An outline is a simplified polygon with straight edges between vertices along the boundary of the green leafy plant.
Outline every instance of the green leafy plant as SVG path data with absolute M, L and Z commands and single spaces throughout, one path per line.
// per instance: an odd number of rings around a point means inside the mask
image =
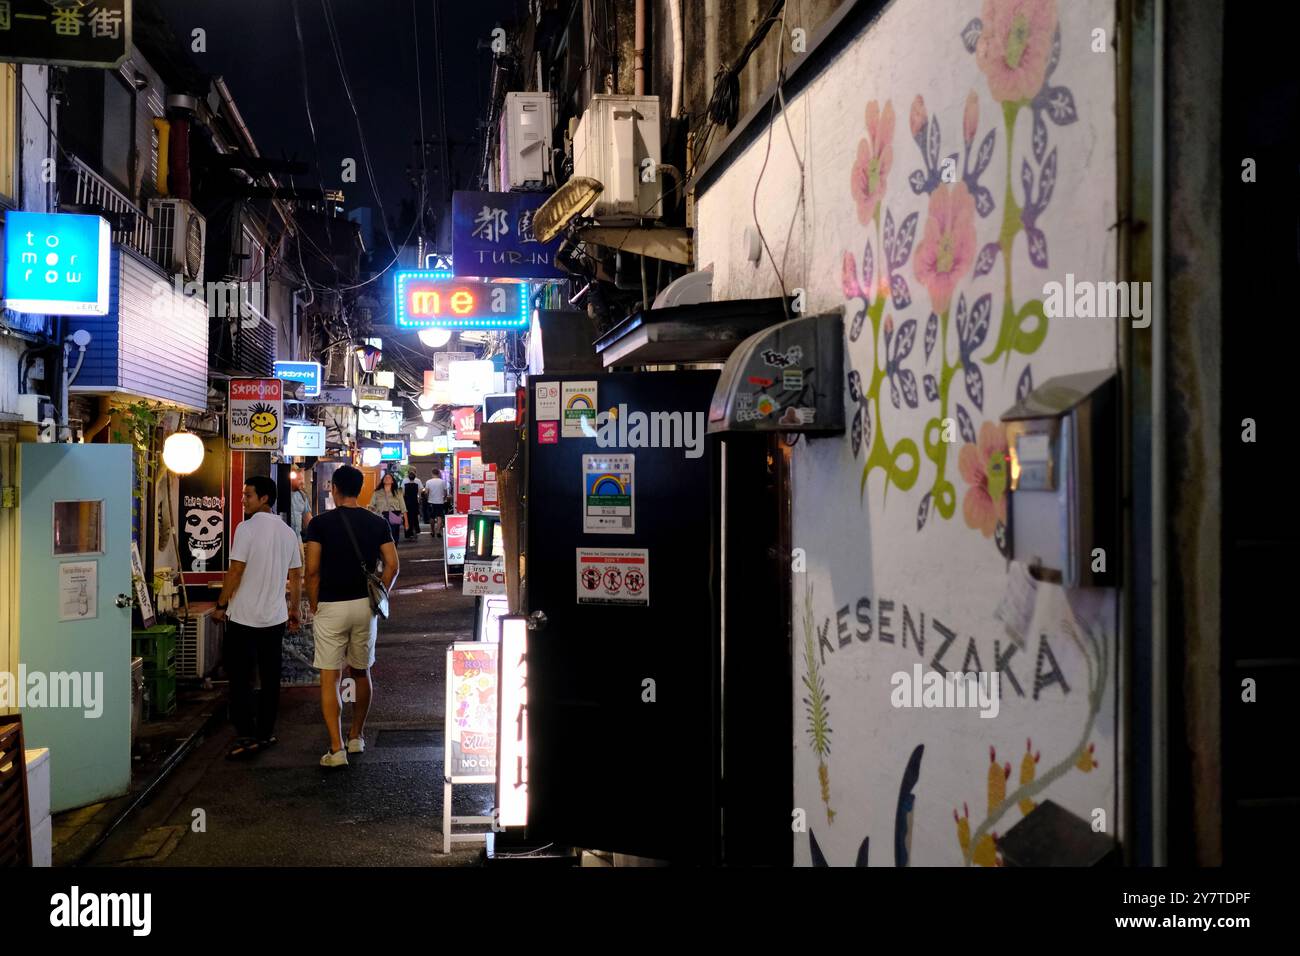
M 134 449 L 133 515 L 135 526 L 143 527 L 144 498 L 146 490 L 157 473 L 160 459 L 155 442 L 155 432 L 161 423 L 162 410 L 144 401 L 138 401 L 133 403 L 114 407 L 113 412 L 119 424 L 110 434 L 116 443 L 131 444 Z
M 826 760 L 830 752 L 829 696 L 820 673 L 816 646 L 811 583 L 806 583 L 803 618 L 805 637 L 805 662 L 806 672 L 802 680 L 810 695 L 803 698 L 808 724 L 807 730 L 813 750 L 818 758 L 818 775 L 822 799 L 826 807 L 828 823 L 833 823 L 835 813 L 829 802 L 829 773 Z

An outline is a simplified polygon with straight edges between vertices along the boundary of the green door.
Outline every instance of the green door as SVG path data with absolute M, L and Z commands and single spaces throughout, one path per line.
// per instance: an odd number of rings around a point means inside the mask
M 131 610 L 124 598 L 132 592 L 131 567 L 132 447 L 125 445 L 60 444 L 19 444 L 20 501 L 19 644 L 20 675 L 27 698 L 22 710 L 27 747 L 51 749 L 51 809 L 56 812 L 95 803 L 128 792 L 131 766 L 131 689 L 130 684 Z

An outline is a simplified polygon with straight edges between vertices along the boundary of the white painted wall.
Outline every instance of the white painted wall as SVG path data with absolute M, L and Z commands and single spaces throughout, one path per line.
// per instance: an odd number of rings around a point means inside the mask
M 807 572 L 795 575 L 795 800 L 830 865 L 854 865 L 866 837 L 871 865 L 895 865 L 898 822 L 907 843 L 907 809 L 899 791 L 910 756 L 923 745 L 911 817 L 911 865 L 963 865 L 963 826 L 978 862 L 994 862 L 983 832 L 1003 834 L 1022 817 L 1021 806 L 1003 801 L 1019 787 L 1022 773 L 1051 783 L 1033 798 L 1050 798 L 1086 820 L 1102 808 L 1109 833 L 1116 834 L 1120 740 L 1115 721 L 1116 646 L 1113 601 L 1084 620 L 1101 635 L 1095 644 L 1071 638 L 1072 616 L 1063 590 L 1043 585 L 1025 647 L 1015 650 L 996 612 L 1010 578 L 994 534 L 997 509 L 977 469 L 960 469 L 961 457 L 986 463 L 1000 414 L 1015 402 L 1018 382 L 1028 366 L 1034 385 L 1064 373 L 1115 366 L 1115 323 L 1107 319 L 1052 319 L 1044 340 L 999 350 L 1009 287 L 1013 316 L 1068 273 L 1096 282 L 1115 278 L 1116 158 L 1113 5 L 1105 0 L 1039 0 L 1020 6 L 999 0 L 897 0 L 788 107 L 785 115 L 699 197 L 699 267 L 714 269 L 714 299 L 775 295 L 782 290 L 804 289 L 809 313 L 844 307 L 846 331 L 863 311 L 860 335 L 847 341 L 846 362 L 869 391 L 878 368 L 879 393 L 869 401 L 870 432 L 856 452 L 851 436 L 800 442 L 794 452 L 794 543 L 806 552 Z M 991 159 L 978 180 L 995 203 L 987 218 L 973 213 L 974 242 L 957 242 L 957 281 L 947 315 L 916 264 L 927 259 L 927 225 L 941 220 L 934 196 L 964 207 L 974 194 L 964 182 L 919 195 L 908 182 L 915 169 L 926 179 L 923 151 L 911 129 L 937 119 L 942 158 L 955 153 L 961 180 L 967 117 L 974 133 L 970 163 L 990 130 L 995 132 Z M 933 665 L 946 631 L 954 636 L 937 665 L 959 671 L 972 651 L 985 671 L 1001 651 L 1023 694 L 1004 681 L 1000 715 L 985 720 L 974 711 L 894 708 L 891 703 L 891 675 Z M 1031 173 L 1035 192 L 1051 153 L 1056 152 L 1055 192 L 1035 223 L 1046 238 L 1048 268 L 1034 264 L 1022 229 L 988 274 L 975 277 L 971 256 L 1001 237 L 1008 186 L 1016 203 L 1026 204 L 1021 172 Z M 923 376 L 960 363 L 955 307 L 991 295 L 991 328 L 970 354 L 983 384 L 982 409 L 967 391 L 964 368 L 957 367 L 942 401 L 927 397 Z M 1033 110 L 1018 109 L 1009 156 L 1003 105 L 994 98 L 1014 81 L 1041 87 L 1070 90 L 1078 119 L 1060 125 L 1044 117 L 1047 147 L 1035 153 Z M 914 247 L 898 273 L 909 287 L 911 304 L 899 305 L 881 282 L 885 211 L 897 226 L 917 214 Z M 892 401 L 886 350 L 913 320 L 916 340 L 898 367 L 913 373 L 918 405 L 910 408 L 898 374 L 899 408 Z M 854 196 L 854 163 L 874 155 L 888 160 L 877 220 L 867 195 Z M 986 442 L 925 446 L 959 402 Z M 1002 10 L 1034 9 L 1029 46 L 1019 52 L 997 46 Z M 807 677 L 828 693 L 829 753 L 811 744 Z M 754 223 L 754 207 L 771 252 L 756 266 L 743 255 L 742 231 Z M 963 44 L 963 29 L 983 17 L 991 75 Z M 1062 43 L 1058 65 L 1048 75 L 1042 33 L 1058 18 Z M 924 333 L 933 306 L 946 330 L 927 358 Z M 810 834 L 795 832 L 795 859 L 806 866 L 812 859 Z M 1101 26 L 1112 41 L 1107 52 L 1092 52 L 1093 30 Z M 904 625 L 904 609 L 918 631 L 924 614 L 924 654 Z M 875 102 L 876 150 L 868 141 L 868 104 Z M 865 247 L 875 265 L 872 279 L 862 277 Z M 1090 666 L 1099 675 L 1097 697 L 1089 701 Z M 861 408 L 844 387 L 849 419 Z

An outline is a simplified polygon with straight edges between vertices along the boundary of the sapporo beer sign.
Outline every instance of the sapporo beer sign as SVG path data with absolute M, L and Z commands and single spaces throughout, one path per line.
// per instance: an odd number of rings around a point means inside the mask
M 228 408 L 230 447 L 236 450 L 272 451 L 281 448 L 283 412 L 283 399 L 282 382 L 278 379 L 231 379 Z
M 116 68 L 125 60 L 132 31 L 132 0 L 91 0 L 87 3 L 70 3 L 54 4 L 47 0 L 0 0 L 0 61 L 36 63 L 95 68 Z

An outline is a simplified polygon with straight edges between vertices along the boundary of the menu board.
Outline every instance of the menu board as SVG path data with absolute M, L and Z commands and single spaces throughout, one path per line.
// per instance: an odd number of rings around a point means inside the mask
M 483 463 L 478 449 L 463 449 L 456 452 L 455 465 L 455 511 L 465 515 L 471 511 L 499 508 L 497 472 L 495 464 Z
M 451 783 L 496 783 L 496 765 L 498 702 L 498 643 L 455 643 L 447 649 L 446 683 L 447 687 L 446 720 L 446 774 Z

